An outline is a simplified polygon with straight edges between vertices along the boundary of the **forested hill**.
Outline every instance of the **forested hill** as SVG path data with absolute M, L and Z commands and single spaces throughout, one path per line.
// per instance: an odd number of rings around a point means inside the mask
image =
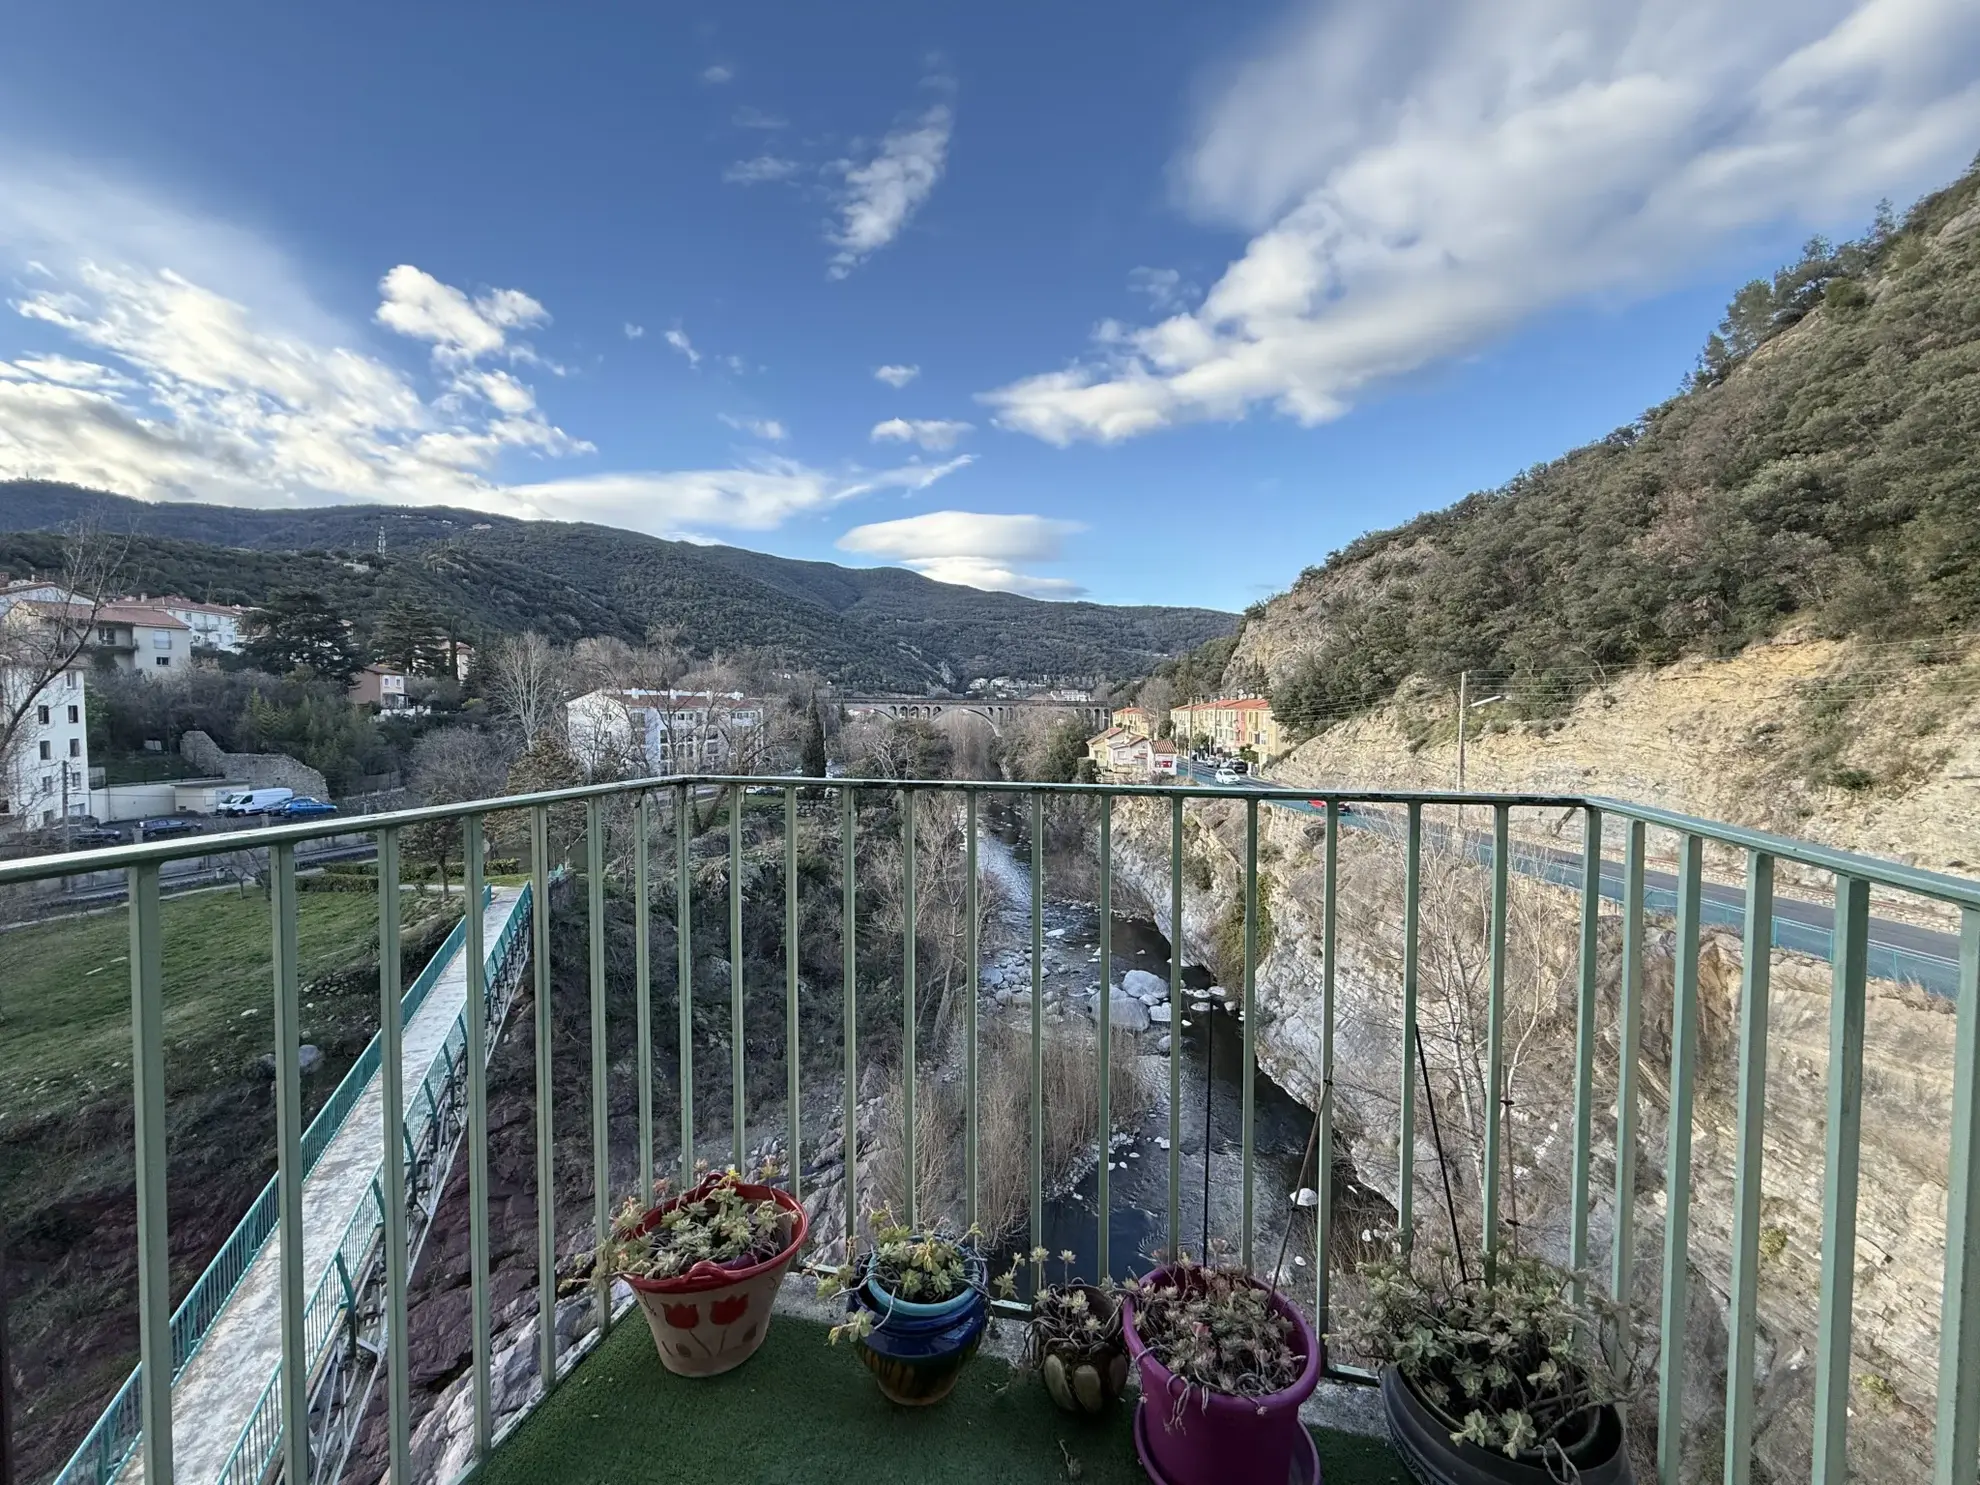
M 1407 676 L 1447 679 L 1464 670 L 1529 682 L 1526 694 L 1569 699 L 1607 669 L 1734 649 L 1791 624 L 1885 640 L 1980 627 L 1980 163 L 1897 222 L 1884 210 L 1864 239 L 1838 247 L 1811 241 L 1801 261 L 1740 291 L 1683 392 L 1602 440 L 1523 474 L 1503 487 L 1350 544 L 1247 619 L 1225 683 L 1268 680 L 1276 711 L 1309 731 L 1386 699 Z
M 1212 610 L 1044 601 L 944 584 L 895 568 L 852 569 L 723 547 L 666 541 L 604 526 L 514 520 L 451 509 L 350 506 L 268 511 L 199 504 L 148 503 L 66 485 L 0 481 L 0 568 L 11 574 L 59 567 L 58 530 L 84 517 L 114 533 L 132 533 L 124 585 L 132 591 L 174 592 L 215 601 L 257 604 L 282 587 L 316 589 L 363 627 L 395 605 L 420 607 L 472 639 L 533 628 L 561 642 L 602 634 L 636 643 L 658 631 L 696 654 L 765 650 L 849 688 L 920 691 L 930 684 L 958 684 L 979 675 L 1128 677 L 1235 627 L 1237 616 Z M 376 555 L 381 526 L 387 552 Z

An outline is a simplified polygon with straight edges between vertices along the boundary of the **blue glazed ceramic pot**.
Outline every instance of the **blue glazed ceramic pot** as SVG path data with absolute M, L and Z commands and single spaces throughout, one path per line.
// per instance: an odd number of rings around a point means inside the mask
M 987 1271 L 983 1260 L 972 1257 L 967 1270 L 972 1287 L 946 1302 L 925 1304 L 898 1299 L 867 1274 L 848 1296 L 849 1308 L 865 1309 L 872 1317 L 872 1331 L 859 1343 L 860 1355 L 886 1397 L 904 1406 L 923 1406 L 939 1402 L 953 1390 L 962 1371 L 981 1343 L 988 1319 L 988 1302 L 982 1290 Z

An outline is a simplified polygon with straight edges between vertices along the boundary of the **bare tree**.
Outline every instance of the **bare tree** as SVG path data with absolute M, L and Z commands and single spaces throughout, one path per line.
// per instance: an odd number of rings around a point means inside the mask
M 545 637 L 531 630 L 503 641 L 495 650 L 490 660 L 489 691 L 496 713 L 516 723 L 525 750 L 535 746 L 547 730 L 560 727 L 562 707 L 567 698 L 563 677 L 564 669 L 557 651 Z
M 51 705 L 46 694 L 51 686 L 78 663 L 92 639 L 95 622 L 120 573 L 129 541 L 110 537 L 99 527 L 80 522 L 64 535 L 62 572 L 39 589 L 0 597 L 0 787 L 9 801 L 20 797 L 23 754 L 40 724 L 39 709 Z
M 411 760 L 411 788 L 422 804 L 437 805 L 496 796 L 504 791 L 510 760 L 498 738 L 472 727 L 448 727 L 427 734 L 415 745 Z M 448 889 L 448 863 L 457 856 L 461 833 L 458 820 L 441 820 L 410 827 L 408 845 L 415 857 L 431 862 L 437 869 L 444 894 Z

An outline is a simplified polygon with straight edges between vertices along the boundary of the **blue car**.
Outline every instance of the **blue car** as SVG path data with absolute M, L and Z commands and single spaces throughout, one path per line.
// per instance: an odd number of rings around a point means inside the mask
M 271 813 L 281 818 L 300 819 L 331 815 L 336 813 L 336 807 L 329 803 L 306 796 L 291 797 Z

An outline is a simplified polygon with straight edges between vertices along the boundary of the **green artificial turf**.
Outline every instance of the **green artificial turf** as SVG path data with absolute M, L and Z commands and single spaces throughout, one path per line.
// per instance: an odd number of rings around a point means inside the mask
M 907 1409 L 888 1403 L 848 1346 L 828 1347 L 823 1326 L 788 1316 L 776 1319 L 760 1352 L 736 1371 L 711 1379 L 684 1379 L 664 1372 L 642 1319 L 633 1313 L 498 1450 L 475 1477 L 474 1485 L 623 1485 L 649 1481 L 725 1485 L 974 1485 L 1079 1480 L 1082 1485 L 1126 1485 L 1147 1480 L 1134 1454 L 1129 1405 L 1097 1420 L 1075 1419 L 1056 1411 L 1036 1381 L 1018 1378 L 1003 1363 L 979 1355 L 949 1398 L 931 1408 Z M 1373 1440 L 1321 1430 L 1317 1436 L 1326 1485 L 1410 1485 L 1404 1467 L 1384 1445 Z

